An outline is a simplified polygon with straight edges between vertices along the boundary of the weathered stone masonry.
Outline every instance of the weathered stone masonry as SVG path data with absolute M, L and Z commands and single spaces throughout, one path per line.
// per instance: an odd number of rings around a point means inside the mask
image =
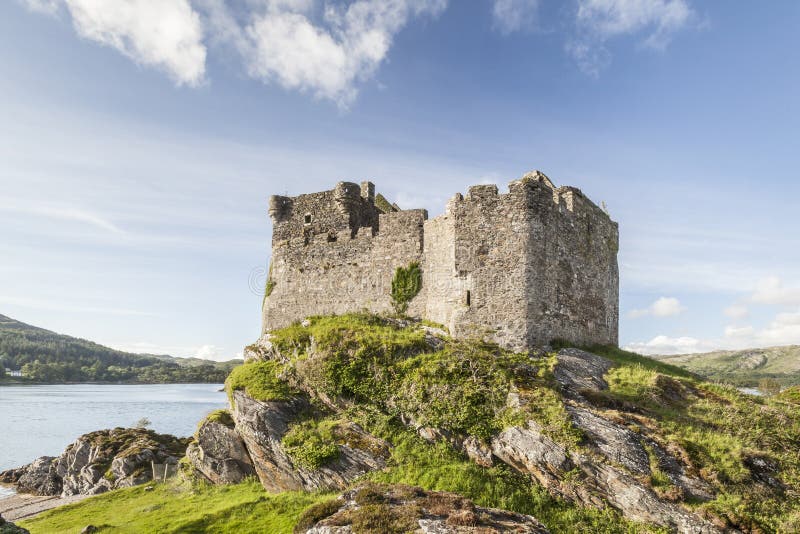
M 465 197 L 459 193 L 449 201 L 444 215 L 428 220 L 426 210 L 400 210 L 375 196 L 373 183 L 338 183 L 334 190 L 292 197 L 272 196 L 269 205 L 273 223 L 271 293 L 265 298 L 263 312 L 264 330 L 279 328 L 311 315 L 336 314 L 365 310 L 378 313 L 391 311 L 390 288 L 395 269 L 419 261 L 423 272 L 423 288 L 411 302 L 407 313 L 444 324 L 456 338 L 480 335 L 517 351 L 561 338 L 579 344 L 618 344 L 618 226 L 575 187 L 555 187 L 545 175 L 537 171 L 511 183 L 507 194 L 499 194 L 496 185 L 472 186 Z

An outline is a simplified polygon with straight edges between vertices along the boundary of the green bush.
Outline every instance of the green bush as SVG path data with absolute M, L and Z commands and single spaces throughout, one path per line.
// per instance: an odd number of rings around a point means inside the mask
M 398 267 L 395 272 L 391 285 L 391 300 L 396 313 L 400 314 L 404 314 L 407 310 L 409 302 L 418 294 L 422 286 L 422 273 L 418 262 L 412 262 L 406 268 Z
M 233 369 L 225 382 L 225 386 L 229 399 L 233 404 L 233 392 L 237 390 L 244 390 L 249 397 L 261 401 L 272 401 L 287 400 L 298 394 L 289 385 L 277 376 L 283 367 L 277 362 L 273 361 L 258 361 L 254 362 L 247 362 Z
M 339 458 L 339 449 L 333 433 L 333 428 L 338 422 L 328 420 L 318 421 L 311 419 L 292 424 L 281 440 L 281 444 L 286 452 L 296 463 L 310 470 L 315 470 Z

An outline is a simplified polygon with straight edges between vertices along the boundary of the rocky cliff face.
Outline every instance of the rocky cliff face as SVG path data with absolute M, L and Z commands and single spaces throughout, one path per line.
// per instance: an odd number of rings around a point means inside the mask
M 151 464 L 176 464 L 185 451 L 187 442 L 172 436 L 158 434 L 150 430 L 117 428 L 89 433 L 80 437 L 58 457 L 42 457 L 25 466 L 0 473 L 0 482 L 16 484 L 18 491 L 40 495 L 57 495 L 66 496 L 79 494 L 92 495 L 115 489 L 144 483 L 152 479 Z

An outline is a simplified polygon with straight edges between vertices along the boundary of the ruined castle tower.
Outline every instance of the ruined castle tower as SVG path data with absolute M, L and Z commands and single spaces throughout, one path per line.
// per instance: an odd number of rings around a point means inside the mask
M 378 313 L 392 311 L 390 292 L 395 269 L 418 261 L 423 273 L 422 289 L 409 305 L 408 313 L 446 325 L 454 337 L 482 336 L 516 351 L 561 339 L 580 344 L 618 344 L 618 225 L 575 187 L 557 187 L 543 174 L 537 171 L 509 184 L 509 193 L 499 194 L 496 185 L 472 186 L 465 197 L 459 193 L 448 202 L 445 213 L 428 221 L 426 210 L 400 210 L 375 193 L 374 184 L 339 182 L 333 190 L 291 197 L 272 196 L 269 208 L 273 223 L 272 253 L 269 288 L 263 307 L 263 329 L 281 328 L 311 315 L 338 314 L 367 310 Z

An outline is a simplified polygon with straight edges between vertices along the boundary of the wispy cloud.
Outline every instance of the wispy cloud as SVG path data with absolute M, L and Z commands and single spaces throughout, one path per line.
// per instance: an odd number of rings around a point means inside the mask
M 631 318 L 639 318 L 648 316 L 659 317 L 666 317 L 678 315 L 685 311 L 686 309 L 677 298 L 671 297 L 660 297 L 648 307 L 643 309 L 634 309 L 627 315 Z
M 63 8 L 70 14 L 75 30 L 81 37 L 115 49 L 139 64 L 158 68 L 169 74 L 177 84 L 195 86 L 202 83 L 205 75 L 206 47 L 203 42 L 203 32 L 199 15 L 186 0 L 26 0 L 28 7 L 33 11 L 56 14 Z
M 540 0 L 494 0 L 492 9 L 493 27 L 498 31 L 504 34 L 509 34 L 514 32 L 534 29 L 537 26 L 540 6 Z
M 610 39 L 626 35 L 645 34 L 642 43 L 646 47 L 662 50 L 668 45 L 674 33 L 688 26 L 695 15 L 687 0 L 579 0 L 575 19 L 576 31 L 574 38 L 568 41 L 566 49 L 585 73 L 595 76 L 611 61 L 611 55 L 605 45 Z
M 155 313 L 131 309 L 110 307 L 85 306 L 62 303 L 55 299 L 48 300 L 0 295 L 0 304 L 5 304 L 33 309 L 51 311 L 74 313 L 97 314 L 102 314 L 128 316 L 157 317 Z
M 64 206 L 49 204 L 45 204 L 33 206 L 18 202 L 6 202 L 0 203 L 0 211 L 43 217 L 64 221 L 76 222 L 89 225 L 110 232 L 118 234 L 124 233 L 122 229 L 106 218 L 102 216 L 85 209 L 68 206 Z

